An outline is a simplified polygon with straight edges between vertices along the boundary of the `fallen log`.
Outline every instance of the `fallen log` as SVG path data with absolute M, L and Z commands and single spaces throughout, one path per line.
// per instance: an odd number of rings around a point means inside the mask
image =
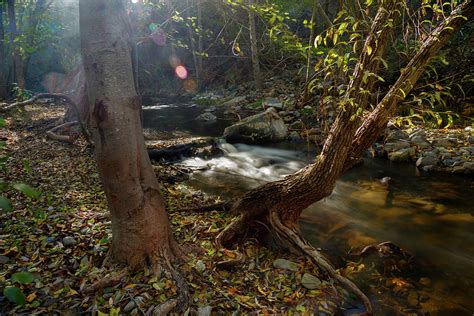
M 153 148 L 147 148 L 148 154 L 151 160 L 160 161 L 158 160 L 175 161 L 179 160 L 185 157 L 190 157 L 195 156 L 202 157 L 214 155 L 222 153 L 219 149 L 215 140 L 211 138 L 208 139 L 200 140 L 201 141 L 192 140 L 191 142 L 177 145 L 173 145 L 162 148 L 157 149 Z

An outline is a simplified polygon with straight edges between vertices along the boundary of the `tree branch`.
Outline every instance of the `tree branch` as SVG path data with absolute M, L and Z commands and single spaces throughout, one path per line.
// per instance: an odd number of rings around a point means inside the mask
M 50 98 L 59 99 L 65 100 L 73 109 L 75 113 L 78 118 L 78 122 L 80 126 L 82 134 L 88 143 L 92 144 L 91 136 L 84 123 L 82 120 L 77 104 L 68 96 L 64 94 L 56 93 L 41 93 L 43 94 L 38 94 L 29 99 L 25 101 L 12 103 L 12 104 L 0 108 L 0 113 L 9 111 L 17 107 L 24 107 L 27 105 L 32 104 L 37 101 L 41 99 L 46 99 Z

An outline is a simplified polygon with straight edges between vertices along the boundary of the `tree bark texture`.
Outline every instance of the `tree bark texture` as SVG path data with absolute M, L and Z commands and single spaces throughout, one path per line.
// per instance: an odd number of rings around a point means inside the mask
M 7 4 L 8 4 L 9 31 L 10 33 L 10 42 L 12 53 L 12 58 L 15 76 L 15 79 L 17 83 L 19 88 L 24 89 L 25 87 L 24 67 L 22 59 L 20 53 L 19 49 L 14 41 L 18 34 L 16 22 L 15 5 L 15 0 L 8 0 Z
M 257 42 L 255 15 L 254 8 L 255 0 L 249 0 L 249 30 L 250 36 L 251 52 L 251 56 L 255 85 L 257 90 L 263 90 L 263 84 L 260 67 L 259 54 Z
M 367 94 L 363 92 L 370 81 L 362 81 L 365 71 L 375 73 L 377 62 L 382 55 L 385 45 L 380 39 L 388 37 L 389 29 L 384 21 L 396 11 L 386 5 L 396 6 L 402 2 L 391 1 L 379 10 L 371 31 L 364 45 L 364 49 L 342 102 L 340 111 L 334 123 L 321 153 L 313 163 L 282 180 L 269 183 L 248 192 L 234 203 L 231 212 L 242 215 L 219 235 L 218 241 L 225 245 L 237 241 L 252 223 L 265 217 L 272 212 L 277 212 L 284 224 L 290 227 L 297 227 L 297 221 L 303 209 L 331 194 L 337 178 L 345 171 L 351 168 L 354 164 L 373 143 L 383 130 L 398 104 L 410 91 L 423 72 L 430 60 L 448 41 L 452 35 L 474 16 L 471 0 L 468 0 L 459 5 L 444 22 L 439 25 L 424 42 L 416 54 L 402 72 L 399 78 L 368 118 L 361 125 L 355 113 L 357 107 L 367 108 Z M 372 47 L 370 55 L 367 47 Z
M 446 20 L 438 26 L 424 42 L 409 64 L 402 71 L 400 77 L 369 117 L 361 125 L 358 113 L 361 109 L 367 109 L 368 97 L 367 91 L 375 82 L 366 79 L 368 74 L 375 74 L 387 43 L 392 23 L 386 22 L 398 15 L 404 3 L 398 0 L 390 0 L 383 3 L 376 16 L 347 90 L 340 104 L 340 110 L 321 152 L 314 162 L 294 174 L 279 181 L 269 183 L 250 191 L 233 203 L 230 211 L 241 215 L 218 235 L 217 242 L 223 245 L 229 245 L 241 239 L 250 227 L 258 227 L 262 222 L 267 224 L 283 245 L 308 255 L 317 265 L 325 270 L 345 287 L 358 295 L 364 303 L 367 313 L 371 313 L 371 304 L 367 297 L 349 280 L 339 275 L 328 261 L 302 238 L 299 231 L 298 222 L 301 212 L 310 205 L 330 195 L 339 176 L 353 165 L 373 143 L 385 127 L 390 116 L 400 101 L 404 99 L 421 75 L 431 59 L 460 27 L 472 18 L 474 10 L 470 0 L 464 2 L 456 8 Z
M 7 98 L 7 70 L 5 44 L 5 34 L 3 20 L 4 5 L 3 0 L 0 4 L 0 100 Z
M 320 154 L 314 162 L 296 173 L 282 180 L 269 183 L 249 192 L 236 202 L 233 208 L 237 214 L 242 213 L 241 223 L 242 227 L 231 225 L 219 235 L 219 242 L 227 243 L 235 241 L 234 237 L 241 236 L 244 227 L 248 227 L 247 223 L 266 215 L 270 212 L 278 212 L 282 222 L 290 227 L 297 227 L 298 220 L 302 211 L 310 205 L 331 194 L 336 181 L 343 169 L 345 158 L 349 151 L 359 120 L 356 114 L 358 107 L 364 106 L 367 97 L 365 93 L 361 93 L 364 89 L 364 79 L 366 72 L 375 72 L 378 68 L 378 62 L 384 51 L 391 28 L 386 26 L 386 20 L 395 13 L 395 8 L 402 2 L 393 0 L 387 2 L 380 9 L 374 21 L 370 35 L 366 40 L 363 52 L 357 65 L 347 91 L 340 104 L 341 109 L 336 119 Z
M 154 174 L 145 146 L 140 117 L 141 104 L 134 84 L 131 55 L 130 29 L 123 2 L 104 0 L 80 0 L 80 11 L 81 44 L 87 84 L 88 98 L 91 111 L 90 123 L 95 145 L 95 155 L 112 220 L 112 257 L 117 262 L 125 264 L 133 269 L 147 265 L 157 267 L 172 260 L 179 252 L 171 232 L 164 201 L 160 193 L 159 184 Z

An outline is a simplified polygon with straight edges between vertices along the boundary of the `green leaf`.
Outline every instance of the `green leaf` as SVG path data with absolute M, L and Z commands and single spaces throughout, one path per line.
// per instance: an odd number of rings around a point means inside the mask
M 3 295 L 11 302 L 17 305 L 21 306 L 25 304 L 26 298 L 25 296 L 19 288 L 15 287 L 6 287 L 3 291 Z
M 0 196 L 0 209 L 4 212 L 10 212 L 12 211 L 12 207 L 11 203 L 8 199 L 3 196 Z
M 34 281 L 34 277 L 33 274 L 23 271 L 25 272 L 20 272 L 13 274 L 11 278 L 12 282 L 17 282 L 21 284 L 29 284 L 33 282 Z
M 27 173 L 32 173 L 33 171 L 33 170 L 30 163 L 28 159 L 23 159 L 22 164 L 23 162 L 23 167 Z
M 6 123 L 5 119 L 1 117 L 0 118 L 0 127 L 4 127 Z
M 21 192 L 25 195 L 33 199 L 37 199 L 41 194 L 42 193 L 38 191 L 32 187 L 26 184 L 20 183 L 18 183 L 13 185 L 13 187 L 17 190 Z

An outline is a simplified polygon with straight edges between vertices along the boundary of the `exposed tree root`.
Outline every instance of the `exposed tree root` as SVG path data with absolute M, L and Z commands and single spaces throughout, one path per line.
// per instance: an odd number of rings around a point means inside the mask
M 176 308 L 178 304 L 178 300 L 176 299 L 171 299 L 155 307 L 150 308 L 146 313 L 147 316 L 160 316 L 167 315 Z
M 57 131 L 62 130 L 60 129 L 68 128 L 74 125 L 78 124 L 77 120 L 72 122 L 68 122 L 55 127 L 54 127 L 46 132 L 47 137 L 53 140 L 63 141 L 64 142 L 73 143 L 76 138 L 72 135 L 62 135 L 57 133 Z
M 77 123 L 80 125 L 81 131 L 84 137 L 89 144 L 92 144 L 91 136 L 84 123 L 82 120 L 79 109 L 75 102 L 68 96 L 64 94 L 56 93 L 41 93 L 43 94 L 38 94 L 29 99 L 25 101 L 20 102 L 16 102 L 6 106 L 0 107 L 0 112 L 7 112 L 17 107 L 23 107 L 27 105 L 32 104 L 37 101 L 41 99 L 47 99 L 52 98 L 66 101 L 70 105 L 74 111 L 77 117 Z M 67 140 L 59 139 L 58 140 L 65 141 Z
M 182 313 L 188 308 L 189 304 L 190 296 L 189 291 L 189 287 L 185 280 L 180 273 L 177 272 L 174 268 L 169 265 L 164 270 L 165 274 L 172 279 L 173 279 L 178 289 L 178 297 L 162 304 L 158 306 L 160 309 L 165 310 L 165 308 L 173 306 L 172 310 L 175 312 Z M 163 313 L 161 315 L 165 315 L 168 313 Z M 159 315 L 161 314 L 154 314 Z
M 237 258 L 228 260 L 217 262 L 216 265 L 217 268 L 225 270 L 229 270 L 234 268 L 238 265 L 242 264 L 245 260 L 245 256 L 242 253 L 238 252 L 236 257 Z
M 92 294 L 105 288 L 113 286 L 121 281 L 121 279 L 125 277 L 128 273 L 130 271 L 126 268 L 108 275 L 92 284 L 90 286 L 83 289 L 82 292 L 86 294 Z
M 217 244 L 220 248 L 222 247 L 226 247 L 237 241 L 238 236 L 242 236 L 243 232 L 247 231 L 248 227 L 248 222 L 242 214 L 241 216 L 235 219 L 220 232 L 217 236 L 215 240 Z
M 291 243 L 292 247 L 302 252 L 310 257 L 315 263 L 319 267 L 323 269 L 333 278 L 348 290 L 354 293 L 363 301 L 368 315 L 372 315 L 372 306 L 368 298 L 353 282 L 339 274 L 328 260 L 316 249 L 309 244 L 300 234 L 282 223 L 277 212 L 270 212 L 269 216 L 269 220 L 276 233 L 283 239 L 285 243 Z

